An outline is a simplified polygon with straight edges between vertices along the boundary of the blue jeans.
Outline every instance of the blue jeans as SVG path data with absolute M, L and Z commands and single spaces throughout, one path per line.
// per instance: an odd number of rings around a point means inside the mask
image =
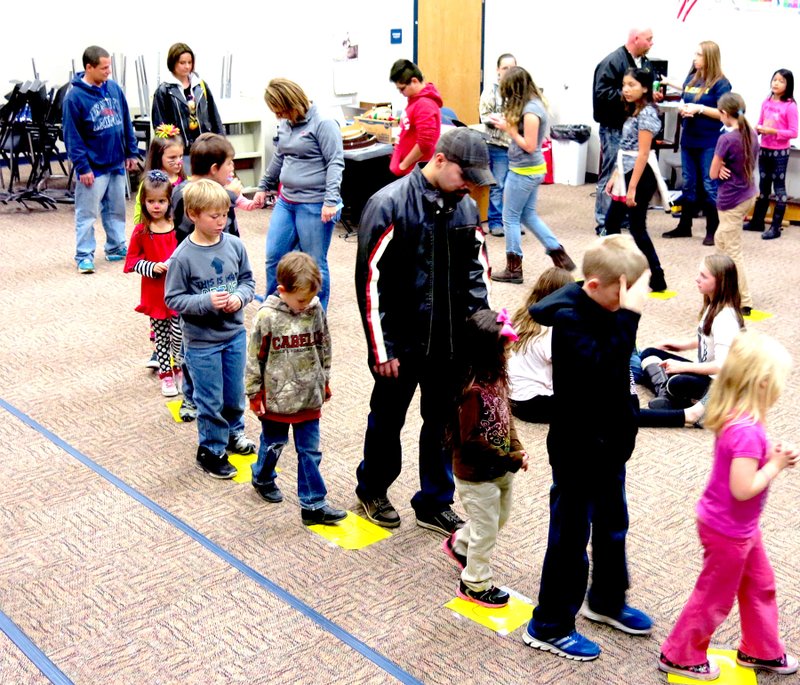
M 330 289 L 330 280 L 327 255 L 337 217 L 324 225 L 321 220 L 322 203 L 290 203 L 279 197 L 272 212 L 266 243 L 266 259 L 267 295 L 273 294 L 277 288 L 276 268 L 280 259 L 291 251 L 299 250 L 314 258 L 320 270 L 322 278 L 322 285 L 318 295 L 323 308 L 327 311 Z
M 503 226 L 502 218 L 503 208 L 503 196 L 506 178 L 508 171 L 508 147 L 490 144 L 488 146 L 490 162 L 490 169 L 496 181 L 496 185 L 490 186 L 488 212 L 488 225 L 489 229 L 500 228 Z
M 682 177 L 682 199 L 691 202 L 697 202 L 702 200 L 698 195 L 698 184 L 701 183 L 707 200 L 711 205 L 716 206 L 718 181 L 709 177 L 710 169 L 714 154 L 715 148 L 688 148 L 681 146 Z
M 531 229 L 536 237 L 548 251 L 557 249 L 561 246 L 558 240 L 549 228 L 539 217 L 536 213 L 536 206 L 538 191 L 544 179 L 544 174 L 525 176 L 509 171 L 507 176 L 503 201 L 503 221 L 506 243 L 506 251 L 522 256 L 521 237 L 521 223 Z
M 227 342 L 203 347 L 188 345 L 185 351 L 185 359 L 194 383 L 192 400 L 198 409 L 197 424 L 199 445 L 207 448 L 218 456 L 224 453 L 230 437 L 243 432 L 245 403 L 244 375 L 246 356 L 246 332 L 244 328 Z
M 625 544 L 628 527 L 628 516 L 625 489 L 625 465 L 616 468 L 607 463 L 605 455 L 597 454 L 597 463 L 603 466 L 589 473 L 576 466 L 553 468 L 553 483 L 550 493 L 550 518 L 547 549 L 542 569 L 538 605 L 533 612 L 530 626 L 537 638 L 546 639 L 563 637 L 575 629 L 575 617 L 583 602 L 588 582 L 589 568 L 587 546 L 591 537 L 593 562 L 591 587 L 588 594 L 588 603 L 595 612 L 609 616 L 617 615 L 624 607 L 628 581 Z
M 373 374 L 375 383 L 370 401 L 370 410 L 364 445 L 364 457 L 357 470 L 357 494 L 362 500 L 386 496 L 388 488 L 400 474 L 402 465 L 401 431 L 417 385 L 420 389 L 420 411 L 423 422 L 419 438 L 418 462 L 420 482 L 420 489 L 410 501 L 417 515 L 435 514 L 449 508 L 452 503 L 455 488 L 452 469 L 452 450 L 447 446 L 446 429 L 451 419 L 457 384 L 457 366 L 451 361 L 405 356 L 400 359 L 398 378 L 387 378 Z
M 327 490 L 319 468 L 322 455 L 319 449 L 319 419 L 292 424 L 262 419 L 262 431 L 257 462 L 252 471 L 253 475 L 252 482 L 254 486 L 265 485 L 275 481 L 277 476 L 275 468 L 279 458 L 288 440 L 289 427 L 292 426 L 298 461 L 297 481 L 298 495 L 302 508 L 311 510 L 321 508 L 326 505 Z
M 605 192 L 605 188 L 612 174 L 617 162 L 617 153 L 619 149 L 621 138 L 621 130 L 608 128 L 602 124 L 599 128 L 599 133 L 601 152 L 601 164 L 596 188 L 595 215 L 597 225 L 604 226 L 607 213 L 610 206 L 611 199 Z
M 99 213 L 106 233 L 105 254 L 125 253 L 125 175 L 112 173 L 95 177 L 93 185 L 89 187 L 78 181 L 75 187 L 76 263 L 87 258 L 93 260 L 96 247 L 94 232 L 94 225 Z

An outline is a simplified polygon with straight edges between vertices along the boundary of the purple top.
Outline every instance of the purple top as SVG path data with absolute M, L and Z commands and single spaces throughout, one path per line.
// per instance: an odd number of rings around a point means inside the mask
M 749 538 L 758 530 L 758 521 L 767 497 L 767 489 L 745 501 L 739 501 L 733 496 L 730 486 L 730 475 L 733 458 L 752 458 L 758 460 L 759 469 L 767 462 L 767 439 L 763 425 L 754 421 L 751 416 L 744 416 L 725 425 L 716 440 L 713 467 L 707 486 L 696 507 L 697 516 L 701 521 L 721 534 L 735 538 Z
M 752 153 L 750 182 L 746 179 L 744 156 L 741 131 L 737 129 L 722 135 L 717 142 L 714 155 L 720 157 L 731 173 L 730 177 L 726 180 L 719 179 L 717 206 L 718 210 L 730 210 L 754 196 L 758 193 L 756 182 L 755 166 L 759 151 L 757 135 L 751 130 Z

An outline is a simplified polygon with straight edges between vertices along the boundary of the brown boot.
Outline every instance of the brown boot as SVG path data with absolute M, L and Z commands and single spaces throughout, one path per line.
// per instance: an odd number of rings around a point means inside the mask
M 492 274 L 490 278 L 494 281 L 518 284 L 523 284 L 522 260 L 522 256 L 511 252 L 507 252 L 506 257 L 507 261 L 505 270 Z
M 563 246 L 559 246 L 559 248 L 548 251 L 548 254 L 557 268 L 561 268 L 571 272 L 576 269 L 576 266 L 564 249 Z

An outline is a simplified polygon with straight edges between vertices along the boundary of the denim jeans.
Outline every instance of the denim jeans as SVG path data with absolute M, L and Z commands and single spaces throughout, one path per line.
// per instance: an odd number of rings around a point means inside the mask
M 185 349 L 185 359 L 194 383 L 192 400 L 198 409 L 197 424 L 199 445 L 207 448 L 217 455 L 223 454 L 230 437 L 244 432 L 245 391 L 244 386 L 244 375 L 246 356 L 247 332 L 243 329 L 227 342 L 202 347 L 189 345 Z
M 624 465 L 617 467 L 608 464 L 608 455 L 596 454 L 596 463 L 603 465 L 589 473 L 573 467 L 553 467 L 553 484 L 550 491 L 550 519 L 547 549 L 542 569 L 538 602 L 531 619 L 533 634 L 542 639 L 563 637 L 575 629 L 575 617 L 583 602 L 587 586 L 589 568 L 587 546 L 591 537 L 593 562 L 591 587 L 588 594 L 588 602 L 593 611 L 613 617 L 623 609 L 628 583 L 625 545 L 628 523 Z
M 617 153 L 619 149 L 621 138 L 621 130 L 608 128 L 602 124 L 599 128 L 599 135 L 601 151 L 601 164 L 596 188 L 595 217 L 598 226 L 604 226 L 607 213 L 610 206 L 611 198 L 605 192 L 606 185 L 611 177 L 617 161 Z
M 488 146 L 490 162 L 490 169 L 496 181 L 496 185 L 490 186 L 489 194 L 488 217 L 488 225 L 489 229 L 498 228 L 502 228 L 503 197 L 505 182 L 508 172 L 508 147 L 490 144 Z
M 291 203 L 279 197 L 272 212 L 266 243 L 266 259 L 267 295 L 275 293 L 277 286 L 276 270 L 278 263 L 283 256 L 294 250 L 299 250 L 314 258 L 320 270 L 322 278 L 322 285 L 318 295 L 323 308 L 327 311 L 330 289 L 330 280 L 327 256 L 335 223 L 338 219 L 338 215 L 330 222 L 323 224 L 321 220 L 322 203 Z
M 549 228 L 539 217 L 536 212 L 536 206 L 538 191 L 544 179 L 544 174 L 525 176 L 509 171 L 507 176 L 503 201 L 503 223 L 506 241 L 506 251 L 518 255 L 523 256 L 521 244 L 521 223 L 531 229 L 536 237 L 548 251 L 557 249 L 561 246 L 558 240 Z
M 451 506 L 455 489 L 452 468 L 452 452 L 446 441 L 446 428 L 450 420 L 456 389 L 456 371 L 454 362 L 409 356 L 400 358 L 398 378 L 387 378 L 373 374 L 375 382 L 370 401 L 370 410 L 364 445 L 364 457 L 357 470 L 357 495 L 364 499 L 386 496 L 388 489 L 400 474 L 402 465 L 401 433 L 409 406 L 418 385 L 420 389 L 420 411 L 423 423 L 420 433 L 418 457 L 420 489 L 412 498 L 411 504 L 417 514 L 425 515 L 439 513 Z
M 710 169 L 714 154 L 715 147 L 705 148 L 688 148 L 681 146 L 682 177 L 682 196 L 685 201 L 698 202 L 703 200 L 698 195 L 698 184 L 701 183 L 707 200 L 710 204 L 715 205 L 717 198 L 717 180 L 710 178 Z
M 95 177 L 93 185 L 89 187 L 78 181 L 75 187 L 76 263 L 87 258 L 93 260 L 96 247 L 94 232 L 94 225 L 99 213 L 106 233 L 105 254 L 124 253 L 126 247 L 125 238 L 125 175 L 112 173 Z
M 326 506 L 327 490 L 319 468 L 322 455 L 319 449 L 320 432 L 318 419 L 292 424 L 262 419 L 262 431 L 257 461 L 252 471 L 253 475 L 252 482 L 254 486 L 264 485 L 275 481 L 277 476 L 275 468 L 279 458 L 288 440 L 289 426 L 293 431 L 295 448 L 298 459 L 297 482 L 298 497 L 302 508 L 314 510 Z

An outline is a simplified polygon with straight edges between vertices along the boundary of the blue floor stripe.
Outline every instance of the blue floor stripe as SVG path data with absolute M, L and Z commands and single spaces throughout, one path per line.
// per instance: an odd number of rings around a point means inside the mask
M 422 683 L 397 665 L 275 583 L 264 576 L 153 501 L 83 454 L 30 417 L 0 398 L 0 406 L 28 426 L 154 513 L 254 581 L 344 643 L 356 651 L 402 683 L 410 685 L 422 685 Z
M 0 628 L 9 638 L 48 679 L 55 685 L 73 685 L 73 683 L 15 623 L 4 613 L 0 610 Z

